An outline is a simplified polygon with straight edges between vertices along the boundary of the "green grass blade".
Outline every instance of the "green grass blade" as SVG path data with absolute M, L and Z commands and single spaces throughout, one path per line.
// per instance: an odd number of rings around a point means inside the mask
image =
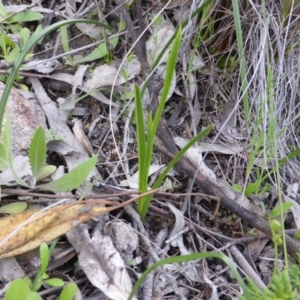
M 23 202 L 14 202 L 9 204 L 1 206 L 0 209 L 0 213 L 3 214 L 16 214 L 24 211 L 27 207 L 27 203 Z
M 147 144 L 145 132 L 144 119 L 144 114 L 142 104 L 142 100 L 140 91 L 139 87 L 135 84 L 135 115 L 137 131 L 137 139 L 138 153 L 139 171 L 143 172 L 144 168 L 144 156 L 146 152 L 146 148 Z M 141 188 L 139 182 L 139 189 Z
M 159 267 L 168 264 L 177 263 L 181 263 L 190 261 L 195 260 L 209 258 L 214 258 L 221 259 L 228 266 L 238 282 L 240 286 L 243 290 L 244 292 L 244 296 L 246 296 L 248 292 L 248 290 L 246 286 L 232 261 L 226 256 L 224 254 L 212 252 L 205 252 L 201 253 L 197 253 L 186 255 L 167 258 L 162 260 L 155 263 L 151 266 L 143 273 L 134 286 L 127 300 L 131 300 L 137 291 L 139 287 L 143 282 L 150 272 Z M 250 299 L 252 298 L 247 298 Z
M 241 22 L 239 10 L 239 1 L 237 0 L 232 0 L 233 9 L 235 26 L 236 34 L 238 49 L 238 56 L 240 64 L 240 70 L 242 86 L 242 90 L 243 94 L 244 94 L 243 99 L 244 112 L 246 117 L 246 121 L 248 121 L 250 116 L 249 99 L 248 93 L 247 91 L 248 83 L 247 79 L 246 62 L 243 43 Z
M 151 74 L 156 68 L 159 64 L 162 58 L 165 54 L 174 40 L 177 35 L 178 29 L 177 29 L 175 33 L 173 35 L 169 40 L 161 52 L 156 59 L 152 66 L 149 73 Z M 211 0 L 207 0 L 198 8 L 193 12 L 191 16 L 186 19 L 181 25 L 182 29 L 184 29 L 194 17 L 198 16 L 204 9 L 205 8 L 213 1 Z M 146 88 L 147 88 L 149 81 L 151 78 L 149 77 L 145 82 L 141 91 L 142 96 L 143 95 Z
M 70 51 L 68 40 L 68 37 L 67 26 L 62 26 L 60 30 L 60 36 L 63 49 L 65 53 Z
M 212 127 L 214 126 L 210 125 L 205 128 L 187 143 L 177 154 L 171 161 L 165 169 L 160 175 L 155 182 L 152 188 L 155 189 L 159 187 L 168 173 L 170 171 L 186 152 L 189 148 L 190 148 L 198 141 L 208 134 L 214 128 Z
M 182 28 L 180 27 L 177 32 L 176 36 L 169 55 L 166 67 L 166 70 L 162 92 L 157 111 L 156 111 L 154 120 L 153 125 L 153 131 L 156 133 L 165 105 L 172 81 L 176 66 L 177 58 L 180 47 L 182 34 Z
M 154 189 L 159 188 L 165 178 L 172 167 L 174 167 L 176 163 L 177 163 L 190 147 L 192 147 L 195 143 L 206 135 L 213 129 L 213 125 L 209 125 L 187 143 L 178 153 L 171 161 L 157 179 L 152 187 Z M 143 202 L 143 214 L 141 214 L 143 220 L 144 217 L 145 218 L 149 206 L 152 200 L 153 196 L 152 194 L 141 199 Z
M 139 156 L 144 156 L 143 170 L 139 169 L 139 188 L 141 192 L 146 192 L 148 185 L 148 176 L 152 158 L 154 141 L 157 129 L 162 116 L 165 105 L 170 88 L 172 80 L 174 74 L 179 50 L 181 41 L 182 30 L 179 29 L 171 49 L 169 57 L 167 62 L 166 71 L 162 93 L 159 103 L 158 108 L 153 121 L 152 114 L 151 110 L 148 115 L 147 138 L 147 143 L 145 143 L 145 152 L 139 154 Z M 150 202 L 153 197 L 142 197 L 138 202 L 138 211 L 143 220 L 147 213 Z M 136 113 L 138 111 L 136 108 Z M 143 112 L 141 110 L 141 115 Z M 139 117 L 142 118 L 142 116 Z

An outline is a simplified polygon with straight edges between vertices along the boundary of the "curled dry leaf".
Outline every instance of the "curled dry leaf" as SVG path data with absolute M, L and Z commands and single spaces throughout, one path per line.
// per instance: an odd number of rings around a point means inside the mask
M 118 205 L 109 207 L 103 207 L 103 201 L 85 201 L 64 205 L 56 206 L 41 210 L 31 210 L 23 212 L 19 214 L 8 216 L 0 219 L 0 226 L 1 230 L 0 237 L 0 259 L 17 255 L 24 253 L 37 247 L 43 242 L 48 242 L 64 234 L 74 227 L 90 219 L 91 218 L 125 206 L 143 196 L 140 195 Z M 157 190 L 153 190 L 144 194 L 145 195 L 153 194 Z
M 48 242 L 65 233 L 73 227 L 95 216 L 111 210 L 111 208 L 107 208 L 96 204 L 87 204 L 80 202 L 69 205 L 64 205 L 58 206 L 45 210 L 34 210 L 26 211 L 22 213 L 5 217 L 0 220 L 1 231 L 0 238 L 2 242 L 0 244 L 0 258 L 8 257 L 24 253 L 39 246 L 43 242 Z

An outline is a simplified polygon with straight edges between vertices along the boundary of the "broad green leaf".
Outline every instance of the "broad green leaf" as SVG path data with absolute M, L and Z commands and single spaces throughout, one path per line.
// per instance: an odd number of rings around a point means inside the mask
M 46 156 L 46 142 L 45 135 L 44 131 L 42 127 L 39 127 L 36 131 L 31 141 L 29 149 L 29 160 L 34 178 L 36 178 L 39 174 L 45 162 Z
M 10 51 L 6 59 L 6 61 L 7 63 L 14 62 L 16 61 L 20 54 L 20 48 L 21 47 L 17 46 L 15 48 Z
M 296 230 L 298 231 L 294 234 L 293 239 L 299 239 L 300 237 L 300 230 Z
M 10 29 L 12 32 L 13 33 L 18 35 L 19 33 L 22 29 L 23 28 L 20 23 L 14 23 L 9 25 Z
M 89 54 L 86 56 L 81 58 L 81 59 L 78 57 L 75 62 L 77 64 L 89 62 L 102 58 L 108 54 L 108 50 L 106 44 L 107 43 L 101 43 L 100 45 Z M 112 48 L 115 48 L 118 42 L 118 37 L 114 37 L 114 38 L 109 39 L 109 43 L 111 44 Z
M 25 283 L 27 284 L 30 289 L 31 289 L 32 285 L 32 282 L 30 278 L 26 276 L 27 277 L 23 278 Z
M 36 292 L 32 291 L 26 296 L 26 300 L 43 300 L 42 297 Z
M 15 47 L 16 44 L 7 36 L 8 35 L 4 33 L 0 33 L 0 36 L 6 46 Z
M 27 203 L 23 202 L 15 202 L 13 203 L 12 203 L 5 205 L 1 207 L 0 208 L 0 213 L 4 213 L 11 214 L 19 213 L 23 211 L 27 208 Z
M 279 206 L 275 208 L 270 212 L 269 217 L 268 215 L 269 220 L 274 219 L 276 217 L 281 215 L 281 212 L 284 213 L 288 211 L 293 205 L 294 204 L 290 202 L 286 202 L 284 203 L 283 203 Z
M 15 279 L 10 285 L 5 295 L 4 300 L 8 300 L 25 299 L 30 292 L 30 290 L 28 286 L 24 281 L 23 279 L 19 278 L 17 279 Z
M 50 279 L 44 280 L 43 282 L 51 286 L 56 287 L 62 287 L 64 285 L 64 281 L 58 278 L 52 278 Z
M 30 37 L 30 33 L 29 29 L 25 27 L 24 29 L 23 27 L 19 34 L 21 39 L 21 43 L 23 47 L 26 44 Z
M 57 168 L 55 166 L 51 165 L 46 165 L 48 166 L 43 166 L 39 173 L 37 177 L 37 181 L 41 180 L 49 176 L 56 171 Z
M 7 20 L 6 19 L 5 23 L 16 23 L 21 22 L 36 21 L 42 19 L 44 16 L 40 13 L 32 11 L 24 11 L 26 12 L 21 12 L 11 17 Z
M 62 291 L 59 297 L 59 300 L 70 300 L 74 298 L 78 289 L 77 285 L 74 283 L 69 283 L 71 284 L 66 285 Z
M 118 25 L 118 30 L 120 31 L 124 31 L 126 28 L 126 24 L 125 20 L 122 19 L 122 21 L 121 19 Z
M 0 16 L 4 18 L 6 18 L 8 15 L 7 11 L 4 5 L 0 2 Z
M 85 181 L 97 162 L 97 158 L 98 157 L 94 156 L 93 157 L 84 162 L 69 172 L 69 173 L 58 179 L 49 183 L 38 186 L 36 188 L 48 190 L 55 192 L 64 191 L 70 191 L 77 188 L 78 187 Z
M 23 91 L 28 92 L 29 90 L 29 89 L 27 85 L 20 83 L 19 84 L 20 87 Z
M 0 171 L 2 171 L 6 170 L 9 165 L 9 163 L 7 155 L 3 144 L 0 144 Z

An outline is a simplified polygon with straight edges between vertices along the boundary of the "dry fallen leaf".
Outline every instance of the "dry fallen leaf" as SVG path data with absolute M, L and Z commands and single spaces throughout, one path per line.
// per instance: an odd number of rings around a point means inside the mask
M 41 210 L 30 210 L 18 214 L 5 217 L 0 219 L 0 226 L 1 230 L 0 237 L 0 259 L 24 253 L 37 247 L 43 242 L 48 242 L 64 234 L 74 227 L 86 221 L 91 218 L 124 206 L 143 196 L 140 195 L 118 205 L 110 207 L 103 207 L 103 201 L 83 201 L 65 205 L 61 205 Z M 147 193 L 145 194 L 150 194 L 155 193 L 155 190 Z
M 92 284 L 101 290 L 106 296 L 108 298 L 112 300 L 127 300 L 132 287 L 131 281 L 124 261 L 115 247 L 110 237 L 104 235 L 99 231 L 97 231 L 90 237 L 87 226 L 82 225 L 69 231 L 67 235 L 68 239 L 78 254 L 78 260 L 80 265 Z

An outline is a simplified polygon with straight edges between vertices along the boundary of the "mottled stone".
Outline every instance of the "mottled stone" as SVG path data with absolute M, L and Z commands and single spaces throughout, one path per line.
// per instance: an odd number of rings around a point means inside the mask
M 42 127 L 47 130 L 46 120 L 45 115 L 42 109 L 37 102 L 33 100 L 29 100 L 24 97 L 21 92 L 13 88 L 10 93 L 6 107 L 5 115 L 9 114 L 11 119 L 12 127 L 12 147 L 14 155 L 21 154 L 25 154 L 29 147 L 30 142 L 35 132 L 38 127 Z M 1 81 L 0 84 L 0 94 L 1 98 L 5 86 Z

